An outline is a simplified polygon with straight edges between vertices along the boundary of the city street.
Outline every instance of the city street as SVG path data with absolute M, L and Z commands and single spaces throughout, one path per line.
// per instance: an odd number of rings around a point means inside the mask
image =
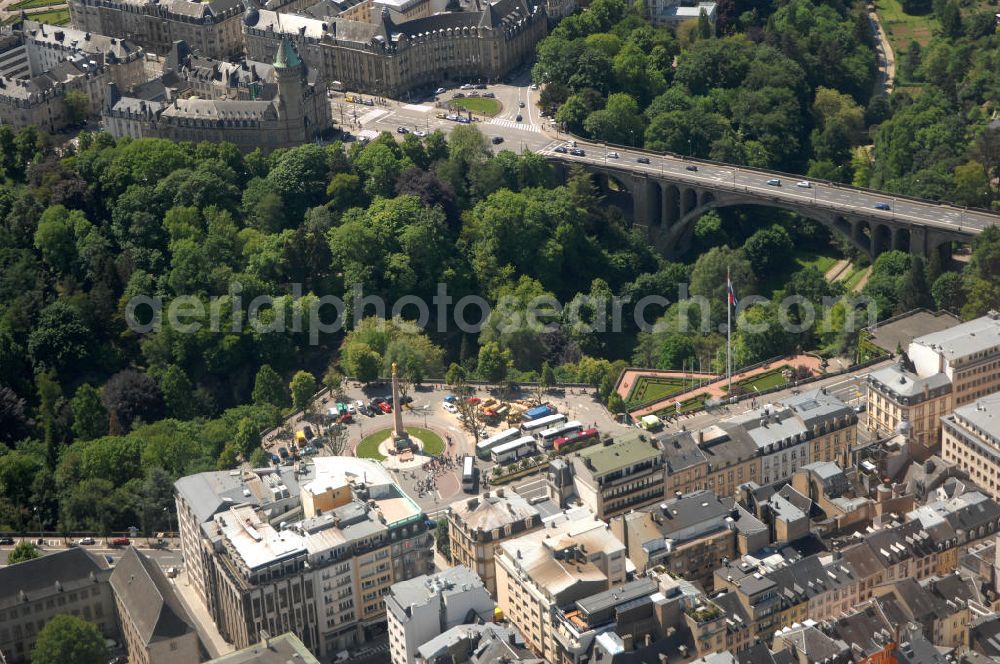
M 171 567 L 180 567 L 182 563 L 179 539 L 169 539 L 166 548 L 159 548 L 150 546 L 145 538 L 137 538 L 131 541 L 140 550 L 152 558 L 165 570 Z M 126 547 L 112 547 L 106 544 L 104 538 L 95 538 L 96 544 L 81 547 L 95 554 L 112 557 L 112 565 L 125 551 Z M 45 543 L 36 547 L 44 554 L 53 553 L 67 548 L 62 538 L 50 535 L 44 538 Z M 4 544 L 0 549 L 0 562 L 7 565 L 7 557 L 13 546 Z M 29 537 L 15 537 L 15 545 L 24 539 L 33 542 L 37 539 L 37 535 Z

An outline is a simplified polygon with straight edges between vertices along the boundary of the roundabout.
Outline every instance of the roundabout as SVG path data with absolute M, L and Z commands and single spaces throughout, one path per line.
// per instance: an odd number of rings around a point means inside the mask
M 355 448 L 355 456 L 380 461 L 386 468 L 396 470 L 408 470 L 421 467 L 443 452 L 445 444 L 440 435 L 427 428 L 412 426 L 406 426 L 405 430 L 415 449 L 396 454 L 393 438 L 393 428 L 382 429 L 364 437 Z

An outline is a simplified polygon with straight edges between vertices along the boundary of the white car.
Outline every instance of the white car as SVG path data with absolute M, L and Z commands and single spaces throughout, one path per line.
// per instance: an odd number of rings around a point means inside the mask
M 79 545 L 94 545 L 96 540 L 92 537 L 83 537 L 78 542 Z
M 450 413 L 456 413 L 457 411 L 457 407 L 452 403 L 445 402 L 443 405 L 444 410 L 445 410 Z
M 445 88 L 438 88 L 435 93 L 435 94 L 440 95 L 445 93 L 446 92 Z
M 416 130 L 412 133 L 417 137 L 424 137 L 428 134 L 425 131 L 421 130 Z
M 804 188 L 808 188 L 807 189 L 812 187 L 811 183 L 808 181 L 800 181 L 796 183 L 797 188 L 798 187 Z
M 538 90 L 538 86 L 535 82 L 530 85 L 530 89 L 533 90 Z
M 469 90 L 474 89 L 474 85 L 466 83 L 460 86 L 461 91 L 462 90 Z
M 354 403 L 355 408 L 360 411 L 360 410 L 364 408 L 365 404 L 366 403 L 362 400 L 356 400 Z
M 613 152 L 608 152 L 607 155 L 608 158 L 617 159 L 619 158 L 619 153 L 612 151 Z

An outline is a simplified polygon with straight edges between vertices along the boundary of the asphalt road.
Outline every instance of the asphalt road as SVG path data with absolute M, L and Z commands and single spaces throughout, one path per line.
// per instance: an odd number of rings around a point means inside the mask
M 504 141 L 493 146 L 494 150 L 531 151 L 570 163 L 582 163 L 620 168 L 626 171 L 668 176 L 677 182 L 741 193 L 796 204 L 805 204 L 835 210 L 843 214 L 862 215 L 871 220 L 904 221 L 952 231 L 974 234 L 991 225 L 1000 225 L 1000 214 L 964 209 L 947 204 L 898 198 L 892 195 L 866 191 L 843 185 L 837 186 L 809 181 L 809 188 L 796 186 L 804 178 L 737 167 L 696 162 L 679 156 L 661 155 L 634 149 L 615 148 L 620 156 L 616 159 L 608 157 L 609 149 L 602 144 L 577 140 L 577 146 L 586 152 L 583 156 L 556 153 L 556 148 L 567 145 L 565 138 L 548 119 L 541 117 L 537 104 L 539 91 L 530 89 L 528 75 L 524 74 L 512 83 L 491 85 L 477 93 L 491 91 L 502 105 L 502 111 L 495 117 L 476 117 L 474 123 L 488 138 L 499 137 Z M 334 118 L 343 119 L 344 128 L 354 132 L 368 131 L 397 133 L 401 127 L 409 131 L 449 131 L 459 124 L 436 115 L 445 111 L 434 104 L 451 99 L 458 90 L 450 90 L 434 98 L 411 103 L 386 100 L 384 104 L 372 107 L 346 103 L 341 96 L 332 100 Z M 767 181 L 776 178 L 781 181 L 780 186 L 768 185 Z M 650 164 L 642 164 L 637 161 L 639 157 L 648 157 Z M 876 204 L 889 205 L 889 210 L 874 209 Z M 519 113 L 523 117 L 519 123 L 515 118 Z M 696 163 L 697 171 L 687 170 Z
M 171 540 L 167 549 L 154 548 L 146 545 L 142 538 L 133 541 L 138 549 L 152 558 L 164 569 L 183 566 L 179 540 Z M 81 547 L 95 554 L 100 555 L 111 556 L 113 565 L 125 551 L 126 547 L 111 547 L 104 544 L 104 539 L 97 539 L 97 544 Z M 46 543 L 38 547 L 43 555 L 61 551 L 67 548 L 60 537 L 46 537 Z M 7 557 L 13 546 L 5 545 L 0 547 L 0 561 L 3 565 L 7 565 Z M 15 538 L 15 543 L 20 542 L 22 538 Z M 37 538 L 31 537 L 28 541 L 33 541 Z

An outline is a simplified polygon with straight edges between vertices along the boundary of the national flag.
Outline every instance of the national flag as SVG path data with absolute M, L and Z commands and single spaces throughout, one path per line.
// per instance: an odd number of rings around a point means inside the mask
M 737 302 L 734 291 L 731 281 L 727 281 L 727 289 L 728 299 L 729 305 L 735 307 L 737 304 Z

